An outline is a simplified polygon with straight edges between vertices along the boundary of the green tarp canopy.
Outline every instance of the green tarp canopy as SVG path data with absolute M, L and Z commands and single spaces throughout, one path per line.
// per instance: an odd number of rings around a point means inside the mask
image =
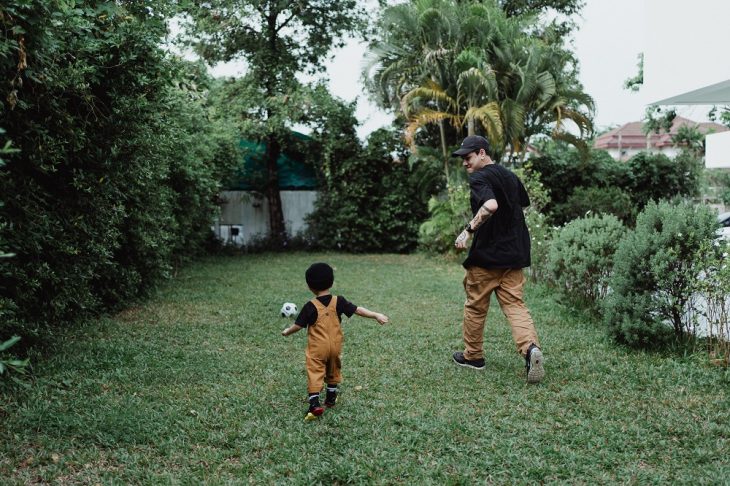
M 227 190 L 262 190 L 266 180 L 265 144 L 248 140 L 241 140 L 240 145 L 244 150 L 243 162 L 236 170 L 228 185 Z M 315 168 L 299 159 L 303 157 L 288 153 L 282 152 L 277 162 L 278 170 L 278 181 L 280 190 L 316 190 L 318 186 Z M 310 140 L 306 135 L 293 132 L 293 136 L 301 140 Z

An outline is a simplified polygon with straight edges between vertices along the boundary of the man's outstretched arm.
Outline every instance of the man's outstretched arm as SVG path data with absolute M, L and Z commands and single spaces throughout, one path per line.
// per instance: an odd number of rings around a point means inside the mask
M 497 211 L 498 207 L 496 199 L 489 199 L 480 207 L 476 214 L 456 239 L 455 243 L 456 249 L 466 249 L 470 235 L 474 232 L 488 219 Z

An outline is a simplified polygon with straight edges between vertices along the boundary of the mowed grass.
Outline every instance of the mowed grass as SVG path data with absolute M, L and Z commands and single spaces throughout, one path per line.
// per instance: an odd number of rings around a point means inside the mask
M 612 344 L 598 324 L 556 302 L 544 287 L 530 285 L 526 294 L 546 355 L 547 379 L 535 386 L 525 384 L 523 362 L 514 349 L 508 325 L 493 300 L 485 337 L 487 371 L 466 370 L 451 363 L 451 352 L 461 349 L 462 277 L 460 264 L 417 255 L 267 254 L 204 260 L 185 269 L 146 303 L 68 331 L 49 358 L 36 364 L 37 378 L 31 390 L 0 402 L 0 483 L 109 484 L 519 484 L 538 483 L 728 484 L 730 480 L 730 411 L 728 371 L 709 366 L 703 353 L 681 357 L 632 351 Z M 304 367 L 305 331 L 284 339 L 279 332 L 290 322 L 277 314 L 283 302 L 302 304 L 311 298 L 303 279 L 304 270 L 313 261 L 327 261 L 336 268 L 334 291 L 359 305 L 388 314 L 393 322 L 387 326 L 356 316 L 343 322 L 345 341 L 340 402 L 317 422 L 304 422 L 306 386 Z

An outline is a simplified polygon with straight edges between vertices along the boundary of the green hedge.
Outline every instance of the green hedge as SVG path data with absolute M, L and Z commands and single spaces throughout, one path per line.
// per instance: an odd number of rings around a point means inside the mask
M 0 171 L 0 193 L 2 197 L 0 240 L 17 257 L 0 261 L 1 340 L 14 332 L 26 336 L 43 336 L 54 328 L 90 313 L 106 310 L 145 293 L 177 263 L 199 252 L 207 236 L 219 180 L 235 160 L 236 136 L 209 116 L 202 97 L 206 80 L 197 67 L 172 58 L 159 47 L 166 30 L 161 13 L 136 5 L 77 1 L 59 3 L 36 0 L 10 0 L 0 17 L 0 75 L 12 93 L 1 92 L 0 123 L 19 152 L 5 157 L 7 163 Z
M 316 201 L 315 210 L 307 219 L 309 228 L 307 237 L 314 247 L 357 253 L 362 252 L 393 252 L 402 253 L 414 250 L 417 244 L 418 226 L 424 217 L 425 209 L 422 205 L 410 169 L 406 163 L 393 160 L 393 153 L 399 153 L 402 161 L 404 151 L 397 133 L 384 129 L 371 133 L 365 147 L 359 147 L 359 142 L 346 142 L 354 145 L 348 150 L 343 148 L 333 155 L 333 159 L 323 174 L 323 187 Z
M 696 206 L 686 203 L 673 204 L 666 202 L 655 203 L 651 200 L 637 218 L 635 230 L 628 232 L 619 244 L 615 254 L 612 275 L 609 281 L 611 292 L 603 303 L 604 319 L 616 340 L 635 346 L 644 347 L 656 347 L 665 344 L 672 336 L 681 337 L 690 329 L 693 307 L 694 282 L 702 276 L 703 264 L 698 257 L 702 248 L 714 239 L 717 224 L 714 213 L 706 206 Z
M 562 294 L 572 299 L 592 305 L 606 296 L 609 290 L 608 281 L 614 261 L 614 256 L 619 242 L 627 230 L 624 226 L 614 215 L 594 215 L 584 218 L 575 219 L 557 232 L 552 242 L 548 260 L 548 268 L 551 279 Z

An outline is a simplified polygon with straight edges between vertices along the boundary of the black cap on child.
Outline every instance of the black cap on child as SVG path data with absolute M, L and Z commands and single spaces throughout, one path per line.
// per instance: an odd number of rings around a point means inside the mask
M 320 291 L 328 289 L 332 287 L 334 280 L 334 276 L 332 267 L 325 263 L 313 263 L 305 272 L 305 278 L 308 286 L 313 290 Z

